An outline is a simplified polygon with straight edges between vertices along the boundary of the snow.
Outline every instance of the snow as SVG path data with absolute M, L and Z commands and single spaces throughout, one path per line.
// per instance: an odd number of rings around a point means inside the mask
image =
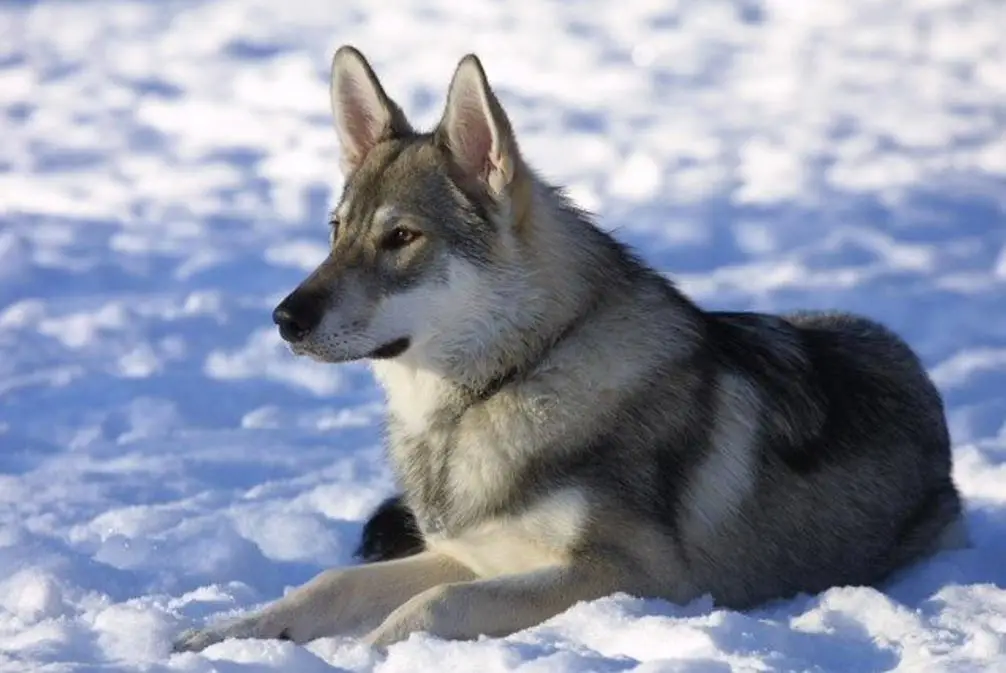
M 87 3 L 8 1 L 0 7 L 0 590 L 0 671 L 647 671 L 1006 671 L 1006 52 L 1006 5 L 999 0 L 647 0 L 544 2 L 178 0 Z M 966 498 L 974 548 L 935 557 L 879 588 L 840 587 L 742 613 L 617 595 L 575 607 L 542 625 L 506 638 L 454 644 L 418 634 L 381 655 L 350 638 L 323 639 L 302 648 L 286 642 L 227 641 L 198 654 L 169 654 L 170 639 L 184 628 L 263 604 L 326 567 L 348 562 L 365 515 L 392 487 L 380 446 L 381 397 L 365 366 L 326 367 L 288 355 L 270 326 L 270 309 L 324 253 L 326 212 L 341 187 L 325 82 L 331 53 L 346 41 L 368 54 L 389 90 L 421 125 L 436 121 L 453 66 L 466 51 L 478 51 L 532 162 L 707 306 L 743 309 L 842 308 L 878 316 L 909 339 L 944 390 L 955 446 L 955 476 Z

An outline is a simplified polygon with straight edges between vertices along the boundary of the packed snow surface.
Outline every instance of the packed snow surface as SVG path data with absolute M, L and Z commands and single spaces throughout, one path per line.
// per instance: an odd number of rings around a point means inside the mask
M 0 14 L 0 671 L 568 671 L 1006 671 L 1006 24 L 1002 0 L 641 0 L 513 1 L 399 0 L 395 2 L 271 0 L 39 2 L 5 1 Z M 346 41 L 361 48 L 414 121 L 435 123 L 454 64 L 467 51 L 478 51 L 531 162 L 706 307 L 742 309 L 841 308 L 880 318 L 911 341 L 945 394 L 974 548 L 940 555 L 879 588 L 840 587 L 742 613 L 711 608 L 706 600 L 683 606 L 619 595 L 585 604 L 512 637 L 453 644 L 419 634 L 379 655 L 350 638 L 323 639 L 304 647 L 279 642 L 228 641 L 198 654 L 170 655 L 170 641 L 182 629 L 265 603 L 326 567 L 348 563 L 364 516 L 393 487 L 380 445 L 381 396 L 364 364 L 329 368 L 288 354 L 270 323 L 269 310 L 326 253 L 326 214 L 341 184 L 328 108 L 327 71 L 332 51 Z

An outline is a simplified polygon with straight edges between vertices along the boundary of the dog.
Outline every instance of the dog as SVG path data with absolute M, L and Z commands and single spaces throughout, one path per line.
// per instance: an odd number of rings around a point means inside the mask
M 942 399 L 914 352 L 903 340 L 870 318 L 837 312 L 802 312 L 784 315 L 704 311 L 537 174 L 521 155 L 513 128 L 476 55 L 461 58 L 450 83 L 442 118 L 432 132 L 416 132 L 358 49 L 343 45 L 332 58 L 331 100 L 345 186 L 330 223 L 330 255 L 274 310 L 273 319 L 293 353 L 330 364 L 368 359 L 386 395 L 388 449 L 401 492 L 367 525 L 373 562 L 325 572 L 256 613 L 181 636 L 176 650 L 199 650 L 227 638 L 285 639 L 300 643 L 335 634 L 357 634 L 382 649 L 421 631 L 447 640 L 506 635 L 546 621 L 575 604 L 619 592 L 683 604 L 703 596 L 734 610 L 840 585 L 873 585 L 935 552 L 968 545 L 960 497 L 951 476 L 951 450 Z

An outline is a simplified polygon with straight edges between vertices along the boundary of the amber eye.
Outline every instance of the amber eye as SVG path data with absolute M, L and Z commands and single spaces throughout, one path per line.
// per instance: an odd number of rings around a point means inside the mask
M 384 235 L 381 241 L 381 248 L 385 250 L 395 250 L 400 249 L 410 244 L 422 236 L 420 232 L 402 227 L 396 227 Z

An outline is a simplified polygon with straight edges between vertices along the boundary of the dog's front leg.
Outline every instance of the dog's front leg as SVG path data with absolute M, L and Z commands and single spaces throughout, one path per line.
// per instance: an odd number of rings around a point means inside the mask
M 468 569 L 450 558 L 430 552 L 424 552 L 409 558 L 349 568 L 326 571 L 259 612 L 232 622 L 184 633 L 174 644 L 174 651 L 198 651 L 228 638 L 285 639 L 300 643 L 349 631 L 373 628 L 393 611 L 418 593 L 445 582 L 461 582 L 473 579 L 475 575 Z
M 564 611 L 579 601 L 596 599 L 620 590 L 619 574 L 612 568 L 573 565 L 547 568 L 527 573 L 436 586 L 417 595 L 390 614 L 386 620 L 365 638 L 369 644 L 382 648 L 406 638 L 410 633 L 421 631 L 446 639 L 472 639 L 479 635 L 504 636 L 540 623 Z

